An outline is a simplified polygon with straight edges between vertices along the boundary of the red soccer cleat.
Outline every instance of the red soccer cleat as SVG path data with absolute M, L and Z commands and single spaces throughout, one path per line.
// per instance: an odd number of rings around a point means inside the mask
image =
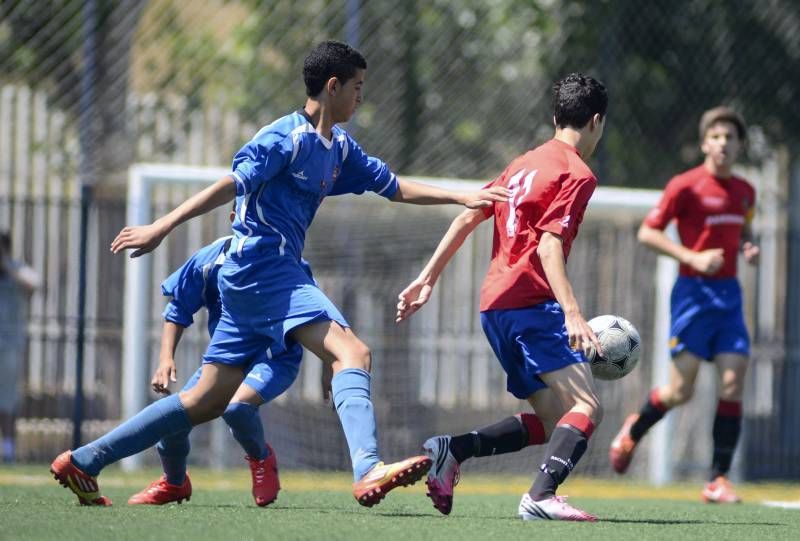
M 184 482 L 180 485 L 174 485 L 167 482 L 165 474 L 157 480 L 153 482 L 146 488 L 140 492 L 131 496 L 127 503 L 130 505 L 162 505 L 174 502 L 181 503 L 185 500 L 189 502 L 192 492 L 192 486 L 188 474 L 186 474 Z
M 408 486 L 413 484 L 423 477 L 431 467 L 432 463 L 431 459 L 426 456 L 415 456 L 399 462 L 388 464 L 378 463 L 361 479 L 353 485 L 353 495 L 360 504 L 367 507 L 371 507 L 381 501 L 388 492 L 399 486 Z
M 637 443 L 630 435 L 630 430 L 632 426 L 639 418 L 639 414 L 631 414 L 626 419 L 617 435 L 612 442 L 609 449 L 609 459 L 613 468 L 617 473 L 621 474 L 625 473 L 629 466 L 633 456 Z
M 262 460 L 255 459 L 249 456 L 245 457 L 249 464 L 252 478 L 252 493 L 256 504 L 261 507 L 266 506 L 276 501 L 278 493 L 281 487 L 278 475 L 277 462 L 275 453 L 271 447 L 267 444 L 269 455 Z
M 702 499 L 707 503 L 741 503 L 741 498 L 735 492 L 729 480 L 723 476 L 718 476 L 715 480 L 706 484 L 702 492 Z
M 78 498 L 81 505 L 92 506 L 112 506 L 111 500 L 104 496 L 100 495 L 99 486 L 95 477 L 86 474 L 74 465 L 71 461 L 71 451 L 68 450 L 57 456 L 50 466 L 50 471 L 58 482 L 63 486 L 70 489 Z

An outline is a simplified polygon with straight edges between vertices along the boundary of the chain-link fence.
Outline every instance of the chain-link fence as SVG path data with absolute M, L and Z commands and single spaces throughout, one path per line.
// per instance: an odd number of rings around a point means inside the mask
M 369 152 L 382 157 L 400 173 L 453 178 L 491 179 L 513 157 L 551 135 L 550 83 L 572 70 L 593 74 L 605 82 L 611 96 L 606 134 L 592 165 L 603 184 L 660 188 L 670 176 L 698 162 L 697 124 L 701 111 L 723 102 L 737 107 L 750 123 L 747 161 L 758 170 L 771 171 L 776 217 L 769 234 L 778 240 L 778 263 L 784 276 L 800 271 L 797 240 L 787 234 L 790 165 L 798 154 L 800 117 L 795 82 L 800 80 L 800 8 L 793 0 L 744 1 L 683 0 L 675 2 L 479 0 L 383 1 L 135 0 L 3 0 L 0 13 L 0 228 L 11 229 L 16 255 L 39 269 L 44 284 L 31 299 L 30 341 L 21 412 L 25 419 L 68 418 L 71 412 L 76 334 L 80 184 L 94 187 L 88 234 L 96 252 L 89 254 L 87 304 L 87 415 L 93 419 L 118 419 L 123 268 L 121 259 L 108 256 L 104 248 L 122 224 L 127 167 L 138 162 L 225 166 L 237 148 L 261 126 L 301 105 L 305 97 L 300 74 L 305 53 L 320 39 L 338 38 L 356 45 L 368 59 L 365 102 L 347 128 Z M 753 476 L 796 476 L 800 441 L 780 419 L 800 420 L 791 385 L 800 375 L 800 359 L 792 353 L 800 326 L 791 316 L 799 306 L 786 304 L 799 294 L 791 282 L 772 292 L 779 306 L 773 326 L 754 329 L 757 346 L 770 347 L 771 384 L 750 392 L 766 393 L 775 405 L 752 429 L 781 440 L 782 456 L 774 458 L 766 443 L 748 452 L 756 464 L 778 464 L 747 470 Z

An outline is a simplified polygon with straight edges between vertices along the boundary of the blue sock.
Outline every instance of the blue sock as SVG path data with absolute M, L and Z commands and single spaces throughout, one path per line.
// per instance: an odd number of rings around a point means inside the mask
M 163 437 L 156 446 L 158 452 L 161 460 L 163 470 L 168 483 L 179 486 L 183 484 L 186 476 L 187 464 L 187 458 L 190 451 L 190 443 L 189 436 L 190 430 L 185 430 Z
M 265 440 L 263 428 L 258 412 L 258 407 L 251 404 L 240 402 L 235 402 L 228 405 L 222 417 L 229 426 L 233 437 L 238 441 L 249 457 L 262 460 L 269 455 Z
M 373 406 L 370 400 L 370 373 L 360 369 L 343 369 L 334 376 L 331 383 L 333 400 L 343 428 L 350 452 L 352 465 L 354 473 L 354 479 L 358 482 L 379 460 L 377 448 L 377 432 Z
M 88 475 L 95 476 L 106 466 L 124 458 L 142 451 L 152 446 L 163 437 L 177 432 L 190 430 L 192 426 L 177 393 L 151 404 L 104 436 L 72 452 L 72 463 Z

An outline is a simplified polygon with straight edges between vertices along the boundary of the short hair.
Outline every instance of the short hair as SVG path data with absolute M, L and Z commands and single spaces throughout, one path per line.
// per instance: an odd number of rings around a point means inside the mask
M 357 69 L 367 69 L 367 64 L 365 58 L 360 52 L 343 42 L 330 40 L 318 43 L 304 59 L 303 76 L 306 87 L 306 94 L 311 97 L 316 96 L 322 91 L 326 82 L 332 77 L 336 77 L 343 84 L 355 76 Z
M 702 143 L 708 130 L 715 124 L 719 122 L 730 122 L 735 126 L 740 140 L 745 140 L 747 133 L 746 125 L 742 116 L 732 108 L 725 106 L 718 106 L 704 112 L 699 123 L 699 138 Z
M 556 125 L 561 128 L 568 126 L 579 129 L 584 127 L 595 114 L 605 117 L 608 103 L 608 96 L 605 86 L 598 80 L 580 73 L 573 73 L 555 82 L 552 87 L 553 93 L 553 108 Z

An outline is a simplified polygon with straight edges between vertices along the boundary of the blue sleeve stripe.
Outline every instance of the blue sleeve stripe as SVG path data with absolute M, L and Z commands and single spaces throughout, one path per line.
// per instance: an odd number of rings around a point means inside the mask
M 381 190 L 376 192 L 376 194 L 381 195 L 393 184 L 397 182 L 396 179 L 396 174 L 392 173 L 389 181 Z

